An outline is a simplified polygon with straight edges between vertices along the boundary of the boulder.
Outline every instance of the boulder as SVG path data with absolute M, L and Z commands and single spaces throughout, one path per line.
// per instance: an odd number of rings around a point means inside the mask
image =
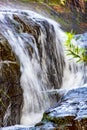
M 57 104 L 57 106 L 53 108 L 51 108 L 47 111 L 45 112 L 43 117 L 42 122 L 44 122 L 44 125 L 48 123 L 49 122 L 54 123 L 55 127 L 56 125 L 55 129 L 60 130 L 84 130 L 82 129 L 86 130 L 87 128 L 87 87 L 80 87 L 82 88 L 73 89 L 68 92 L 65 94 L 64 95 Z

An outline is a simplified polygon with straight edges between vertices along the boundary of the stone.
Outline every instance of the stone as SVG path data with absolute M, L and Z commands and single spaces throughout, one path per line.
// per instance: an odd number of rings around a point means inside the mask
M 0 126 L 14 125 L 15 124 L 20 123 L 20 116 L 22 100 L 23 100 L 22 95 L 22 91 L 20 85 L 19 78 L 20 80 L 20 69 L 19 64 L 17 60 L 8 43 L 5 38 L 1 35 L 0 36 Z
M 66 93 L 60 100 L 57 104 L 57 106 L 53 108 L 50 108 L 49 110 L 44 113 L 42 121 L 48 123 L 46 122 L 51 122 L 55 124 L 56 126 L 57 124 L 56 128 L 59 128 L 56 130 L 68 130 L 66 129 L 71 130 L 79 130 L 77 129 L 81 130 L 85 129 L 86 130 L 87 128 L 87 124 L 86 126 L 87 122 L 87 87 L 80 87 L 82 88 L 73 89 Z

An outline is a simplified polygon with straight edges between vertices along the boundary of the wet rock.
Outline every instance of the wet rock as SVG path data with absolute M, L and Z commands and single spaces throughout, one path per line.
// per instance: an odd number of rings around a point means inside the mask
M 86 126 L 87 122 L 87 87 L 83 87 L 75 89 L 69 91 L 69 92 L 64 95 L 58 103 L 56 107 L 53 108 L 48 110 L 49 111 L 46 111 L 43 117 L 43 120 L 41 121 L 51 122 L 57 125 L 57 127 L 55 127 L 59 130 L 63 130 L 61 129 L 66 130 L 66 129 L 71 130 L 81 130 L 85 129 L 86 130 L 87 128 L 87 124 Z
M 72 39 L 72 43 L 76 43 L 75 44 L 79 46 L 77 47 L 86 48 L 87 50 L 87 32 L 86 32 L 82 34 L 78 34 L 74 36 L 74 39 Z
M 20 70 L 18 62 L 7 41 L 6 40 L 1 34 L 0 37 L 0 126 L 4 126 L 16 124 L 20 122 L 20 116 L 22 100 L 22 92 L 19 81 L 20 77 Z
M 36 42 L 40 58 L 40 64 L 43 72 L 45 71 L 42 69 L 45 69 L 43 64 L 44 54 L 46 58 L 45 59 L 45 63 L 47 70 L 47 77 L 49 81 L 47 82 L 50 82 L 46 85 L 49 86 L 54 86 L 54 88 L 60 88 L 62 83 L 63 69 L 64 71 L 65 64 L 63 52 L 63 49 L 62 49 L 60 45 L 60 47 L 62 50 L 57 56 L 57 51 L 55 43 L 56 43 L 55 38 L 55 30 L 52 24 L 48 24 L 50 23 L 46 20 L 44 19 L 40 20 L 42 19 L 37 19 L 33 20 L 30 16 L 30 18 L 27 17 L 28 14 L 25 12 L 21 12 L 21 13 L 16 15 L 14 14 L 13 13 L 13 17 L 15 21 L 22 25 L 22 28 L 20 30 L 23 32 L 21 35 L 25 36 L 24 35 L 23 33 L 28 33 L 29 34 L 33 36 L 33 38 Z M 42 35 L 41 35 L 42 33 L 46 36 L 44 40 L 42 39 Z M 44 53 L 43 50 L 43 41 L 44 43 L 45 54 L 42 53 Z M 58 44 L 60 43 L 61 45 L 60 39 Z M 49 31 L 49 27 L 50 29 L 52 31 Z M 30 55 L 32 55 L 31 53 Z M 60 58 L 61 56 L 61 60 Z M 44 75 L 46 75 L 45 73 Z M 57 60 L 58 59 L 60 60 Z

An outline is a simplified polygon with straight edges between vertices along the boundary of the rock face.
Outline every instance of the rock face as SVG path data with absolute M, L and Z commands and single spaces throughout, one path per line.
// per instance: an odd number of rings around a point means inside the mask
M 22 100 L 22 92 L 19 81 L 20 75 L 20 70 L 19 65 L 8 43 L 4 37 L 0 34 L 0 126 L 5 126 L 15 124 L 20 122 L 19 119 L 20 119 L 20 115 Z
M 87 128 L 87 87 L 82 87 L 80 88 L 79 88 L 71 90 L 63 96 L 59 102 L 58 102 L 57 106 L 53 108 L 48 110 L 49 111 L 46 111 L 43 117 L 42 122 L 45 122 L 42 124 L 46 124 L 41 126 L 45 126 L 45 125 L 50 123 L 50 126 L 55 127 L 54 129 L 61 130 L 86 130 Z M 48 128 L 49 130 L 49 127 Z

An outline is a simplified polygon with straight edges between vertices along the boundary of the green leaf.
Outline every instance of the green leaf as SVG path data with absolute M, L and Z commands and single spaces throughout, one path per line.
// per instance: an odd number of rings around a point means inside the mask
M 67 37 L 67 39 L 65 43 L 66 50 L 64 50 L 68 53 L 65 55 L 69 56 L 73 56 L 71 57 L 78 59 L 78 58 L 80 59 L 76 61 L 79 62 L 83 62 L 81 61 L 86 62 L 87 62 L 87 56 L 86 52 L 87 52 L 85 48 L 79 48 L 76 44 L 75 46 L 72 42 L 72 38 L 73 39 L 75 34 L 71 32 L 72 33 L 67 33 L 66 31 Z

